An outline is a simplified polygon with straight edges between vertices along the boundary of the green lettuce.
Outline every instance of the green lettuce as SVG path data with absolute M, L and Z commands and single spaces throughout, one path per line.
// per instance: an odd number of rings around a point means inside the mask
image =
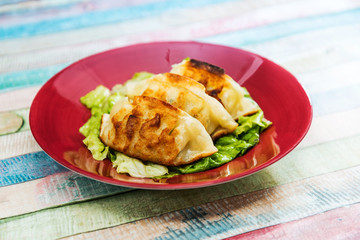
M 112 162 L 118 173 L 127 173 L 131 176 L 136 177 L 146 177 L 150 178 L 164 175 L 168 173 L 168 168 L 165 166 L 149 162 L 144 162 L 135 158 L 130 157 L 122 153 L 115 151 L 114 152 L 110 158 Z
M 109 151 L 109 147 L 105 146 L 102 142 L 99 137 L 100 128 L 102 115 L 105 113 L 109 113 L 112 107 L 117 100 L 124 96 L 116 92 L 111 94 L 109 89 L 104 86 L 100 85 L 98 87 L 84 96 L 80 98 L 80 102 L 84 105 L 91 110 L 91 116 L 85 124 L 81 128 L 80 126 L 79 132 L 86 138 L 82 141 L 85 144 L 92 154 L 94 159 L 98 160 L 102 160 L 106 158 Z
M 131 79 L 129 80 L 132 81 L 142 81 L 152 77 L 153 76 L 155 75 L 152 73 L 148 73 L 150 72 L 142 71 L 144 72 L 139 72 L 135 73 Z
M 105 100 L 110 96 L 110 90 L 104 86 L 100 85 L 97 88 L 91 91 L 84 96 L 80 98 L 80 102 L 86 106 L 88 108 L 98 107 L 102 105 Z

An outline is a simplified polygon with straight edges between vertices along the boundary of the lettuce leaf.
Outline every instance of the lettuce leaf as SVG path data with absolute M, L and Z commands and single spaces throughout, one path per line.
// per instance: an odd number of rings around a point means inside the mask
M 90 135 L 86 137 L 83 141 L 83 142 L 91 152 L 94 159 L 98 160 L 102 160 L 106 158 L 108 154 L 109 150 L 109 147 L 104 145 L 98 136 L 99 135 L 91 134 Z
M 84 96 L 80 98 L 80 102 L 86 106 L 87 108 L 98 107 L 110 96 L 110 90 L 104 86 L 103 85 L 99 85 L 97 88 L 91 91 Z
M 101 85 L 98 86 L 98 87 L 84 96 L 80 98 L 81 103 L 82 103 L 91 110 L 91 116 L 85 124 L 81 127 L 80 127 L 79 131 L 85 138 L 83 142 L 91 152 L 94 159 L 98 160 L 102 160 L 106 158 L 109 151 L 109 147 L 105 146 L 102 142 L 99 137 L 100 128 L 102 115 L 105 113 L 109 113 L 113 105 L 122 95 L 115 93 L 111 94 L 109 89 Z
M 111 158 L 113 165 L 116 169 L 118 173 L 127 173 L 131 176 L 145 178 L 143 177 L 150 178 L 164 175 L 168 173 L 168 168 L 165 166 L 149 162 L 144 162 L 135 158 L 130 157 L 122 153 L 115 151 L 114 152 L 110 158 Z
M 142 71 L 144 72 L 139 72 L 135 73 L 131 79 L 129 80 L 132 81 L 142 81 L 152 77 L 153 76 L 155 75 L 152 73 L 148 73 L 150 72 Z

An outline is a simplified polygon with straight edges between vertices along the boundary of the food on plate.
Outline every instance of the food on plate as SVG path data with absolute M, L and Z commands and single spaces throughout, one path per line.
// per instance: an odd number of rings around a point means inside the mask
M 103 114 L 100 130 L 100 139 L 108 146 L 131 157 L 138 158 L 147 161 L 168 166 L 177 166 L 190 163 L 200 159 L 211 155 L 217 151 L 210 136 L 200 122 L 185 112 L 163 101 L 156 98 L 145 96 L 136 96 L 131 100 L 124 98 L 117 102 L 113 107 L 110 114 Z
M 195 60 L 186 59 L 179 64 L 173 66 L 172 73 L 153 74 L 148 72 L 139 72 L 134 74 L 133 78 L 122 84 L 118 84 L 109 89 L 101 85 L 88 93 L 79 100 L 91 111 L 91 116 L 88 120 L 78 131 L 86 137 L 83 141 L 95 159 L 100 161 L 109 158 L 118 173 L 125 173 L 135 177 L 144 177 L 156 179 L 172 177 L 178 175 L 205 171 L 222 165 L 246 153 L 246 151 L 257 144 L 260 139 L 260 133 L 270 126 L 271 122 L 265 119 L 264 114 L 245 88 L 240 86 L 220 68 L 213 65 Z
M 235 82 L 229 75 L 225 74 L 224 69 L 205 62 L 187 58 L 178 64 L 173 65 L 171 72 L 191 78 L 197 81 L 205 86 L 207 94 L 213 97 L 223 104 L 226 109 L 234 119 L 238 119 L 241 116 L 249 115 L 256 112 L 260 109 L 254 100 L 244 97 L 247 93 L 245 89 Z
M 131 82 L 125 85 L 127 96 L 130 98 L 140 95 L 154 97 L 170 104 L 175 107 L 184 111 L 201 122 L 201 123 L 214 140 L 229 133 L 233 132 L 238 125 L 224 108 L 217 100 L 206 94 L 204 86 L 193 79 L 170 73 L 165 73 L 156 75 L 143 81 Z

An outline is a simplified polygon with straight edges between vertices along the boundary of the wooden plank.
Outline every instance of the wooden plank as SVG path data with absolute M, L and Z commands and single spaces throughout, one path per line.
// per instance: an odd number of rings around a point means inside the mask
M 299 80 L 307 90 L 313 94 L 319 93 L 330 92 L 340 88 L 356 86 L 360 83 L 359 79 L 354 76 L 356 69 L 360 63 L 360 59 L 356 60 L 352 60 L 335 64 L 333 66 L 316 70 L 310 71 L 303 73 L 297 75 Z M 356 47 L 352 50 L 356 53 Z M 358 47 L 359 53 L 360 55 L 360 47 Z M 325 56 L 323 54 L 323 59 Z M 341 81 L 338 80 L 341 79 Z
M 75 194 L 71 196 L 65 201 L 50 201 L 47 205 L 35 198 L 31 200 L 11 194 L 17 192 L 24 192 L 30 196 L 39 195 L 38 188 L 49 182 L 54 182 L 54 179 L 68 179 L 69 172 L 44 154 L 40 152 L 22 156 L 23 161 L 16 161 L 19 157 L 1 162 L 0 167 L 3 176 L 0 182 L 2 189 L 2 193 L 7 196 L 7 202 L 0 203 L 0 208 L 8 210 L 3 212 L 3 217 L 8 217 L 35 211 L 40 209 L 68 203 L 79 200 L 79 196 Z M 314 128 L 311 129 L 307 138 L 305 138 L 304 143 L 298 147 L 292 155 L 293 160 L 281 160 L 280 166 L 284 165 L 281 169 L 285 170 L 286 168 L 295 169 L 302 176 L 305 172 L 314 167 L 321 169 L 332 159 L 335 161 L 339 154 L 337 151 L 338 147 L 346 136 L 337 134 L 354 134 L 351 130 L 345 130 L 329 131 L 332 125 L 331 124 L 341 120 L 331 115 L 326 118 L 322 119 L 313 124 Z M 326 171 L 333 171 L 353 166 L 360 162 L 356 158 L 348 162 L 342 162 L 328 167 Z M 349 155 L 357 155 L 358 153 L 351 149 L 356 147 L 359 142 L 360 137 L 349 137 L 345 142 L 349 144 L 350 150 Z M 317 156 L 325 153 L 314 165 L 313 159 L 302 160 L 302 158 L 306 159 L 307 155 L 313 155 L 314 159 Z M 279 184 L 284 182 L 301 176 L 284 176 L 279 179 Z M 8 208 L 8 204 L 14 204 L 20 206 L 24 206 L 23 200 L 26 199 L 27 207 L 19 208 Z M 329 142 L 335 136 L 339 137 L 337 141 Z M 90 199 L 97 196 L 92 195 L 88 198 L 81 198 L 81 200 Z M 62 191 L 70 192 L 73 190 L 64 188 Z M 54 193 L 54 197 L 61 195 L 64 193 Z M 301 161 L 304 166 L 298 165 L 296 161 Z M 351 112 L 344 116 L 355 116 Z M 344 119 L 350 119 L 354 121 L 357 119 L 344 117 Z M 324 128 L 322 123 L 327 124 L 328 127 Z M 346 126 L 347 122 L 341 121 Z M 45 194 L 49 191 L 42 190 Z M 327 154 L 332 157 L 326 158 Z M 25 182 L 29 180 L 34 180 L 36 181 Z M 98 198 L 102 196 L 99 192 Z M 322 146 L 315 146 L 322 143 Z M 328 137 L 333 132 L 333 136 Z M 23 182 L 23 184 L 13 184 Z M 350 122 L 348 126 L 352 126 Z M 280 175 L 285 174 L 279 172 Z M 310 145 L 309 141 L 313 142 Z M 69 185 L 73 184 L 70 181 Z M 318 150 L 313 150 L 319 148 Z
M 159 216 L 121 225 L 115 227 L 70 237 L 64 239 L 115 239 L 119 236 L 125 239 L 129 238 L 136 239 L 222 239 L 227 237 L 276 224 L 287 222 L 314 215 L 351 204 L 360 203 L 360 191 L 357 187 L 360 183 L 360 166 L 306 179 L 295 182 L 241 195 L 225 198 L 215 201 L 211 198 L 203 204 L 197 205 L 188 205 L 185 209 L 167 213 Z M 206 189 L 192 197 L 207 197 L 209 192 L 220 194 L 215 189 Z M 182 191 L 180 195 L 185 195 Z
M 36 94 L 39 90 L 40 89 L 39 85 L 34 87 L 25 88 L 17 90 L 16 90 L 9 92 L 2 92 L 2 94 L 0 89 L 0 112 L 11 111 L 18 109 L 29 108 Z
M 319 15 L 302 19 L 295 19 L 276 23 L 269 25 L 248 29 L 241 31 L 232 32 L 200 39 L 207 42 L 216 43 L 220 43 L 225 45 L 237 47 L 252 44 L 258 44 L 262 42 L 274 40 L 282 37 L 309 32 L 332 26 L 332 27 L 358 24 L 360 17 L 360 9 L 356 8 L 351 10 L 329 14 Z M 261 36 L 259 36 L 259 32 L 262 32 Z
M 320 29 L 316 31 L 307 32 L 253 45 L 246 46 L 245 49 L 257 53 L 275 61 L 294 74 L 306 86 L 312 86 L 311 83 L 320 86 L 309 77 L 313 75 L 320 75 L 320 72 L 333 79 L 335 77 L 325 72 L 328 71 L 334 73 L 338 76 L 336 68 L 344 74 L 346 74 L 346 77 L 340 77 L 346 85 L 348 81 L 345 63 L 358 62 L 360 53 L 360 47 L 354 43 L 360 41 L 360 35 L 358 29 L 360 29 L 360 24 L 354 25 L 330 28 Z M 351 36 L 351 38 L 345 38 L 342 36 Z M 319 76 L 313 76 L 320 80 Z M 311 43 L 307 40 L 311 38 Z M 324 42 L 324 38 L 329 40 Z M 323 83 L 323 88 L 327 85 Z M 292 46 L 298 46 L 296 49 Z M 336 35 L 332 34 L 337 31 Z M 348 65 L 351 69 L 351 64 Z M 354 77 L 349 78 L 354 80 Z
M 44 152 L 42 151 L 6 159 L 0 160 L 0 187 L 23 182 L 40 178 L 56 173 L 69 171 L 67 169 L 58 164 Z M 31 161 L 28 160 L 31 159 Z
M 129 20 L 125 23 L 119 23 L 108 25 L 103 25 L 100 27 L 92 27 L 69 32 L 64 32 L 60 34 L 54 34 L 37 37 L 36 36 L 28 39 L 28 44 L 22 45 L 23 39 L 4 40 L 0 46 L 0 52 L 2 52 L 6 55 L 47 48 L 51 45 L 52 47 L 59 46 L 67 46 L 71 44 L 77 44 L 95 40 L 98 39 L 108 39 L 116 36 L 127 35 L 131 33 L 138 33 L 157 30 L 171 26 L 182 24 L 188 25 L 198 21 L 214 18 L 221 17 L 241 15 L 263 7 L 275 6 L 284 2 L 283 0 L 267 1 L 262 0 L 255 3 L 248 0 L 242 1 L 223 2 L 220 4 L 214 6 L 218 9 L 217 14 L 213 14 L 214 5 L 204 5 L 201 9 L 197 8 L 184 11 L 178 9 L 175 11 L 170 11 L 171 14 L 164 12 L 160 14 L 157 18 L 152 17 L 135 20 Z M 11 48 L 14 45 L 19 47 L 17 49 Z M 59 37 L 61 37 L 62 41 L 58 41 Z
M 257 230 L 228 238 L 226 240 L 238 240 L 242 239 L 253 240 L 269 240 L 273 239 L 282 240 L 293 239 L 291 240 L 314 239 L 340 239 L 355 240 L 360 238 L 359 226 L 360 222 L 360 203 L 339 208 L 302 219 Z
M 1 188 L 0 201 L 1 210 L 0 213 L 0 219 L 11 216 L 23 214 L 71 203 L 78 202 L 90 199 L 95 199 L 101 197 L 105 197 L 133 190 L 133 189 L 105 184 L 79 175 L 70 171 L 53 174 L 35 181 L 29 181 L 24 183 Z
M 30 156 L 23 156 L 23 159 L 27 159 L 31 158 L 31 154 L 35 152 L 39 152 L 39 151 L 43 152 L 40 146 L 38 145 L 30 131 L 22 131 L 24 132 L 20 132 L 3 136 L 0 136 L 0 159 L 6 159 L 20 156 L 21 155 L 30 154 Z M 21 165 L 24 163 L 22 162 L 17 162 L 17 164 Z M 32 161 L 31 159 L 30 162 Z
M 10 89 L 28 86 L 38 85 L 43 83 L 47 80 L 54 74 L 61 69 L 67 65 L 55 65 L 57 66 L 53 66 L 39 69 L 35 69 L 26 71 L 11 73 L 1 74 L 0 77 L 0 89 Z M 3 61 L 6 62 L 12 62 L 10 61 Z
M 20 88 L 29 87 L 36 87 L 39 85 L 43 84 L 58 72 L 67 66 L 67 64 L 61 64 L 59 65 L 54 65 L 46 68 L 40 69 L 33 69 L 19 72 L 7 73 L 0 75 L 0 93 L 11 90 L 15 90 Z
M 119 189 L 115 187 L 113 191 L 99 192 L 95 194 L 85 194 L 87 188 L 91 188 L 93 181 L 83 177 L 75 177 L 77 175 L 68 171 L 64 171 L 59 173 L 55 173 L 44 177 L 37 176 L 37 180 L 30 181 L 19 184 L 2 187 L 1 192 L 8 197 L 6 201 L 0 203 L 0 208 L 4 210 L 0 214 L 0 218 L 2 218 L 24 214 L 42 209 L 70 203 L 76 201 L 86 200 L 98 197 L 102 197 L 106 195 L 119 193 Z M 299 151 L 303 148 L 314 146 L 320 144 L 327 143 L 333 140 L 337 140 L 360 134 L 360 129 L 346 128 L 335 130 L 331 127 L 338 122 L 342 122 L 344 126 L 352 126 L 350 121 L 360 121 L 360 109 L 357 109 L 357 115 L 351 112 L 346 112 L 342 117 L 331 115 L 319 119 L 315 119 L 307 136 L 302 143 L 298 146 L 296 151 Z M 21 192 L 29 196 L 37 196 L 23 204 L 23 195 L 17 195 L 16 192 Z M 78 190 L 83 194 L 81 195 L 72 188 L 66 186 L 79 186 L 74 189 Z M 107 184 L 100 184 L 100 189 L 107 189 Z M 328 169 L 328 171 L 332 171 L 340 167 L 339 166 Z M 66 187 L 56 188 L 52 185 L 61 185 Z M 47 196 L 48 192 L 52 192 L 51 197 Z M 344 165 L 339 168 L 344 168 L 351 165 Z M 46 201 L 40 201 L 40 199 L 46 199 L 51 198 Z M 23 165 L 24 170 L 27 165 Z M 62 198 L 65 194 L 67 198 Z M 306 157 L 305 154 L 300 156 Z M 286 166 L 294 168 L 294 166 Z M 24 162 L 29 162 L 29 159 Z M 296 169 L 300 167 L 297 165 Z M 299 160 L 301 157 L 297 157 Z M 292 165 L 296 165 L 294 162 Z
M 352 110 L 330 114 L 319 117 L 315 117 L 313 120 L 309 130 L 303 141 L 299 145 L 297 148 L 298 149 L 324 143 L 349 137 L 357 135 L 360 133 L 360 129 L 354 128 L 353 125 L 354 122 L 360 122 L 360 108 Z M 342 123 L 340 127 L 334 127 L 340 123 Z
M 21 4 L 16 3 L 12 4 L 5 5 L 1 5 L 4 0 L 0 3 L 0 13 L 2 13 L 2 18 L 0 15 L 0 24 L 5 23 L 12 25 L 18 24 L 22 22 L 27 22 L 31 21 L 34 22 L 34 18 L 38 21 L 43 21 L 49 19 L 54 18 L 54 12 L 62 12 L 62 17 L 67 17 L 82 14 L 83 12 L 100 11 L 108 10 L 112 8 L 122 8 L 131 6 L 136 5 L 140 5 L 152 3 L 161 1 L 163 0 L 135 0 L 127 1 L 109 0 L 105 1 L 87 0 L 58 0 L 46 1 L 42 0 L 34 1 L 27 1 Z M 22 14 L 21 18 L 7 18 L 3 16 L 14 15 L 18 15 Z
M 122 225 L 115 227 L 65 238 L 69 240 L 92 239 L 115 239 L 118 235 L 123 238 L 142 239 L 223 239 L 235 233 L 241 233 L 253 229 L 257 229 L 276 224 L 314 215 L 316 219 L 329 217 L 328 221 L 336 214 L 342 219 L 346 220 L 346 215 L 342 215 L 346 209 L 332 210 L 336 213 L 323 217 L 321 213 L 355 203 L 356 207 L 351 210 L 359 210 L 359 191 L 356 187 L 359 183 L 359 174 L 360 167 L 337 172 L 263 190 L 229 198 L 174 212 L 164 214 L 160 216 Z M 279 227 L 278 235 L 269 233 L 268 238 L 262 238 L 258 235 L 252 238 L 246 234 L 240 235 L 245 237 L 239 239 L 304 239 L 304 234 L 300 234 L 291 228 L 283 233 L 287 225 Z M 359 220 L 359 211 L 352 213 L 343 225 L 343 231 L 333 235 L 334 237 L 340 233 L 348 233 L 343 237 L 360 236 L 356 225 Z M 323 232 L 317 226 L 326 224 L 317 223 L 302 232 L 307 232 L 313 236 L 325 236 L 340 228 L 332 228 L 330 232 L 319 235 Z M 332 239 L 330 238 L 316 237 L 311 239 Z M 335 225 L 340 225 L 335 218 Z M 346 222 L 350 224 L 345 227 Z M 356 180 L 350 177 L 355 176 Z
M 358 147 L 360 142 L 360 136 L 343 140 L 341 144 L 333 142 L 296 151 L 277 163 L 254 175 L 229 183 L 206 188 L 180 191 L 161 191 L 139 190 L 125 193 L 110 197 L 55 208 L 0 220 L 0 224 L 2 229 L 0 237 L 16 239 L 26 236 L 41 239 L 50 236 L 57 238 L 113 226 L 163 214 L 169 212 L 194 206 L 230 197 L 237 196 L 233 199 L 225 199 L 222 206 L 227 206 L 229 211 L 248 206 L 241 214 L 233 213 L 237 216 L 233 219 L 222 218 L 226 215 L 216 214 L 216 208 L 222 213 L 224 209 L 207 205 L 203 208 L 192 208 L 188 210 L 190 214 L 198 209 L 207 209 L 209 216 L 214 212 L 214 225 L 223 221 L 231 226 L 242 226 L 233 231 L 226 228 L 227 236 L 240 234 L 239 229 L 243 231 L 250 231 L 252 227 L 257 227 L 272 225 L 297 218 L 316 214 L 317 212 L 335 208 L 342 204 L 348 204 L 360 202 L 360 190 L 352 188 L 360 183 L 360 167 L 339 171 L 344 168 L 353 167 L 360 164 L 360 151 Z M 171 219 L 180 219 L 173 225 L 175 226 L 192 219 L 190 215 L 184 219 L 180 216 L 188 213 L 185 211 L 174 215 Z M 173 236 L 178 230 L 169 228 L 168 236 Z M 242 194 L 256 191 L 265 189 L 253 195 L 242 195 Z M 279 191 L 267 189 L 279 185 Z M 294 196 L 301 193 L 303 198 L 297 200 Z M 320 194 L 330 188 L 325 197 Z M 318 187 L 310 183 L 318 184 L 329 183 Z M 260 212 L 248 212 L 252 209 L 258 209 Z M 318 175 L 336 171 L 336 172 L 322 176 Z M 22 226 L 22 231 L 17 231 L 18 226 Z M 270 198 L 272 205 L 266 205 Z M 277 192 L 278 194 L 268 196 L 273 192 Z M 170 215 L 164 221 L 169 222 Z M 301 179 L 306 182 L 296 183 Z M 288 183 L 294 184 L 284 188 Z M 206 230 L 203 226 L 199 229 Z M 251 224 L 245 224 L 249 220 Z
M 357 97 L 360 90 L 360 84 L 356 84 L 356 85 L 340 87 L 331 91 L 315 93 L 310 95 L 311 102 L 313 106 L 314 116 L 320 116 L 340 111 L 346 111 L 351 109 L 360 107 L 360 102 L 358 102 Z M 332 107 L 325 108 L 326 105 Z M 353 101 L 349 101 L 350 98 Z
M 35 2 L 28 0 L 3 0 L 0 4 L 0 9 L 5 10 L 6 8 L 8 12 L 13 12 L 23 8 L 30 12 L 34 9 L 47 9 L 50 7 L 54 7 L 61 6 L 68 3 L 69 8 L 79 8 L 79 14 L 82 8 L 86 6 L 87 3 L 93 5 L 95 9 L 99 10 L 111 8 L 109 7 L 113 6 L 120 6 L 124 7 L 125 6 L 143 4 L 149 2 L 154 2 L 157 0 L 135 0 L 130 2 L 124 1 L 120 3 L 115 0 L 109 0 L 105 3 L 99 2 L 95 0 L 53 0 L 49 2 L 48 0 L 39 0 Z M 40 12 L 36 12 L 37 14 Z
M 80 15 L 61 18 L 54 18 L 41 22 L 35 22 L 25 23 L 13 26 L 3 27 L 0 31 L 0 40 L 34 36 L 39 35 L 74 30 L 82 28 L 125 21 L 138 18 L 142 18 L 159 14 L 166 11 L 177 9 L 200 7 L 206 4 L 215 4 L 220 2 L 224 2 L 224 0 L 202 0 L 187 2 L 185 3 L 180 0 L 174 0 L 169 2 L 170 1 L 157 2 L 141 5 L 130 6 L 126 8 L 116 8 L 103 11 L 85 12 Z
M 333 5 L 325 3 L 323 8 L 308 8 L 307 6 L 313 4 L 311 0 L 284 3 L 273 6 L 268 3 L 269 6 L 249 4 L 246 0 L 236 3 L 226 3 L 219 5 L 219 15 L 209 14 L 214 9 L 211 7 L 205 7 L 200 10 L 202 14 L 198 14 L 199 9 L 191 9 L 192 15 L 186 11 L 177 13 L 179 20 L 162 21 L 158 18 L 145 19 L 149 23 L 144 25 L 142 20 L 133 23 L 126 21 L 126 23 L 121 23 L 115 26 L 102 26 L 99 30 L 91 28 L 91 36 L 85 38 L 85 33 L 73 32 L 65 40 L 73 39 L 73 41 L 62 47 L 56 47 L 53 45 L 61 42 L 48 41 L 44 43 L 39 39 L 31 45 L 27 44 L 23 47 L 32 47 L 39 46 L 40 51 L 35 51 L 26 52 L 25 49 L 18 54 L 6 55 L 0 59 L 0 72 L 15 71 L 46 66 L 54 64 L 70 63 L 89 55 L 113 48 L 139 42 L 139 37 L 148 41 L 156 41 L 168 39 L 184 40 L 219 34 L 233 31 L 237 31 L 251 27 L 260 26 L 280 21 L 318 14 L 350 9 L 355 6 L 349 5 L 343 5 L 339 8 L 335 8 Z M 81 48 L 79 48 L 78 41 L 82 39 L 86 39 L 87 43 L 81 43 Z M 300 14 L 298 11 L 299 8 L 309 9 L 305 12 Z M 18 51 L 18 48 L 14 49 L 15 42 L 11 42 L 11 49 Z M 92 38 L 101 36 L 105 40 L 94 39 L 90 41 Z M 104 33 L 115 35 L 104 38 Z M 42 49 L 51 42 L 51 48 Z M 285 13 L 280 15 L 275 13 L 280 11 Z M 9 49 L 4 47 L 3 51 L 9 51 Z M 163 13 L 164 19 L 167 13 Z M 173 12 L 170 18 L 174 18 Z M 99 35 L 93 33 L 99 31 Z M 351 32 L 353 36 L 357 33 Z M 60 38 L 65 38 L 62 34 Z M 47 58 L 47 62 L 42 60 Z
M 13 8 L 17 9 L 17 7 L 28 6 L 32 6 L 31 2 L 33 1 L 29 0 L 2 0 L 0 4 L 0 9 L 4 9 Z M 66 2 L 70 3 L 76 1 L 83 1 L 81 0 L 53 0 L 52 2 L 58 3 L 62 3 Z M 47 4 L 45 3 L 49 1 L 44 0 L 39 0 L 36 2 L 38 3 L 33 5 L 38 6 L 38 5 L 42 6 Z M 12 12 L 11 9 L 10 11 Z

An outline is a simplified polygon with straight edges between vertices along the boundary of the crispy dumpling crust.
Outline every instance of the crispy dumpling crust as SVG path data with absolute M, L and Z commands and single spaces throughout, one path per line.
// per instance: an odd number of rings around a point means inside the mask
M 217 151 L 210 137 L 201 123 L 194 119 L 186 113 L 161 100 L 152 97 L 142 96 L 137 96 L 133 98 L 133 102 L 129 102 L 127 99 L 121 100 L 114 106 L 109 116 L 104 113 L 100 130 L 100 139 L 107 145 L 114 149 L 136 158 L 147 161 L 169 166 L 176 166 L 193 162 L 203 157 L 209 156 Z
M 222 91 L 224 87 L 228 86 L 229 84 L 228 82 L 224 81 L 225 73 L 224 69 L 214 65 L 204 62 L 192 59 L 184 63 L 186 71 L 183 72 L 183 75 L 191 78 L 196 80 L 200 83 L 205 86 L 207 94 L 215 98 L 222 103 L 221 99 L 219 95 Z
M 214 65 L 194 59 L 185 60 L 180 63 L 173 66 L 172 73 L 176 73 L 193 79 L 205 86 L 207 94 L 213 97 L 219 101 L 231 115 L 234 119 L 238 119 L 238 117 L 244 115 L 248 115 L 257 112 L 259 108 L 254 102 L 244 97 L 244 90 L 229 76 L 225 73 L 224 69 Z
M 191 116 L 199 120 L 214 140 L 222 136 L 230 133 L 234 131 L 238 125 L 220 103 L 205 93 L 205 87 L 200 83 L 190 78 L 176 74 L 171 73 L 157 74 L 153 77 L 142 82 L 139 82 L 127 85 L 127 95 L 131 98 L 138 95 L 154 97 L 169 103 L 169 104 L 186 112 Z

